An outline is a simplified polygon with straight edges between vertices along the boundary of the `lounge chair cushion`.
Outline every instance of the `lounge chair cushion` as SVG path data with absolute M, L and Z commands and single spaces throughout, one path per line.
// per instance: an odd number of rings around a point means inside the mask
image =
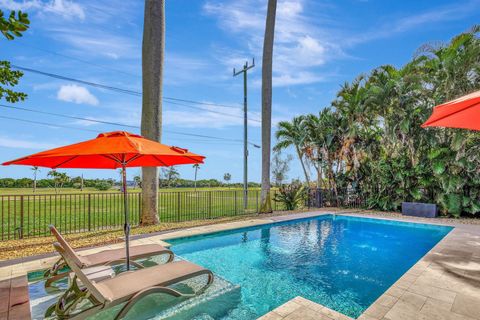
M 92 266 L 107 263 L 105 262 L 113 261 L 126 258 L 126 253 L 125 248 L 115 249 L 102 251 L 97 253 L 85 255 L 86 256 L 77 255 L 80 260 L 85 267 Z M 138 259 L 166 253 L 169 250 L 160 245 L 156 244 L 147 244 L 145 245 L 139 245 L 130 247 L 130 256 L 131 260 Z
M 122 273 L 113 278 L 101 281 L 94 284 L 98 291 L 110 302 L 118 300 L 127 300 L 137 293 L 145 289 L 155 286 L 168 286 L 199 275 L 204 274 L 207 270 L 201 266 L 185 261 L 177 261 L 166 264 L 159 265 L 143 269 Z

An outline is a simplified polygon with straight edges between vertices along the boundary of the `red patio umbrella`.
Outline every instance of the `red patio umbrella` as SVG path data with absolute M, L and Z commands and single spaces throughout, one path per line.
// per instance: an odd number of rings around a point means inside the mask
M 23 165 L 45 167 L 53 169 L 62 168 L 116 169 L 122 168 L 125 222 L 124 226 L 126 246 L 127 270 L 130 266 L 129 259 L 129 238 L 130 226 L 129 222 L 126 177 L 126 167 L 154 167 L 202 163 L 205 157 L 189 152 L 185 149 L 161 144 L 138 135 L 122 131 L 102 133 L 94 139 L 45 151 L 3 163 L 3 165 Z
M 446 103 L 439 105 L 434 108 L 433 113 L 429 118 L 421 127 L 440 127 L 461 128 L 475 130 L 480 130 L 480 90 L 472 93 Z

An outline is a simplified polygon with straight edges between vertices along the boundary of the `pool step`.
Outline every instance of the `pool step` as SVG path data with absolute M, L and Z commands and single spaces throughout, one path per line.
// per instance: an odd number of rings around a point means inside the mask
M 188 299 L 176 298 L 164 294 L 160 294 L 148 296 L 137 302 L 133 308 L 129 311 L 124 320 L 136 320 L 140 319 L 159 320 L 183 320 L 187 319 L 204 320 L 209 320 L 221 318 L 227 315 L 240 301 L 240 286 L 231 283 L 215 275 L 214 282 L 202 294 Z M 105 310 L 89 318 L 89 320 L 108 320 L 113 319 L 118 312 L 121 305 L 113 308 Z
M 241 291 L 240 286 L 231 283 L 221 278 L 216 277 L 213 284 L 208 288 L 204 294 L 184 301 L 162 312 L 153 318 L 156 320 L 181 320 L 185 319 L 200 320 L 211 320 L 221 318 L 225 315 L 240 302 L 241 296 Z
M 205 320 L 209 320 L 221 318 L 228 314 L 230 310 L 236 307 L 240 300 L 240 286 L 233 284 L 217 276 L 216 275 L 213 283 L 201 295 L 187 299 L 177 298 L 163 294 L 152 295 L 140 300 L 136 304 L 129 312 L 124 320 L 152 319 L 159 320 L 182 320 L 186 319 Z M 40 281 L 36 278 L 31 278 L 32 282 L 28 283 L 28 290 L 30 294 L 31 302 L 32 319 L 43 319 L 44 312 L 48 307 L 56 302 L 63 291 L 58 291 L 46 292 L 44 286 L 44 281 Z M 90 317 L 89 320 L 109 320 L 113 319 L 123 305 L 120 305 L 115 307 L 102 311 L 95 315 Z M 189 281 L 189 285 L 196 288 L 200 287 L 206 282 L 206 278 L 198 277 Z M 59 285 L 63 290 L 67 288 L 66 278 L 64 281 L 60 281 Z M 189 289 L 185 287 L 177 287 L 180 291 L 184 292 Z M 25 283 L 27 283 L 25 276 Z

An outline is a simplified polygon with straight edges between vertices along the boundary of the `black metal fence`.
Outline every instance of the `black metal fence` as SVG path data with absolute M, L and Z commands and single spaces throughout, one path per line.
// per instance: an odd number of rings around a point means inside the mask
M 359 191 L 354 190 L 350 189 L 342 189 L 337 191 L 326 189 L 314 189 L 315 195 L 308 197 L 316 202 L 310 205 L 313 207 L 334 207 L 345 208 L 362 209 L 367 208 L 367 204 L 366 197 Z
M 44 236 L 49 235 L 48 225 L 53 224 L 63 233 L 76 233 L 99 230 L 116 229 L 122 228 L 124 221 L 123 197 L 122 193 L 115 193 L 40 194 L 30 195 L 0 195 L 0 239 L 4 240 Z M 244 209 L 243 190 L 211 190 L 207 191 L 177 191 L 159 192 L 159 202 L 158 213 L 161 222 L 177 222 L 210 219 L 258 213 L 260 206 L 260 190 L 249 190 L 247 200 L 247 208 Z M 337 195 L 330 190 L 310 189 L 305 200 L 305 207 L 364 207 L 364 199 L 354 192 L 344 191 Z M 130 220 L 132 225 L 139 225 L 141 210 L 141 193 L 136 192 L 128 194 Z M 272 201 L 273 211 L 283 210 L 285 206 L 281 202 Z M 278 191 L 272 190 L 272 200 Z

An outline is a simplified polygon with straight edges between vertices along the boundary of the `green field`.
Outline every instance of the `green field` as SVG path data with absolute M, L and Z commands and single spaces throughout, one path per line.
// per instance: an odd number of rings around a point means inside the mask
M 0 239 L 7 239 L 48 235 L 48 224 L 55 224 L 63 233 L 71 233 L 116 228 L 121 228 L 123 224 L 123 196 L 119 191 L 93 192 L 85 190 L 82 192 L 76 189 L 65 189 L 55 195 L 55 190 L 37 190 L 37 194 L 28 193 L 26 189 L 2 189 L 0 195 Z M 260 189 L 250 189 L 248 199 L 248 210 L 243 210 L 243 193 L 242 189 L 214 188 L 199 188 L 196 193 L 193 188 L 179 188 L 175 189 L 162 189 L 159 193 L 159 206 L 158 211 L 161 222 L 178 222 L 240 215 L 258 212 L 260 197 Z M 138 224 L 141 208 L 141 192 L 131 189 L 129 195 L 129 206 L 130 218 L 132 225 Z M 274 210 L 282 209 L 279 204 L 274 202 Z
M 32 188 L 0 188 L 0 195 L 16 195 L 51 194 L 71 194 L 94 193 L 110 193 L 119 192 L 118 187 L 105 191 L 100 191 L 92 187 L 93 188 L 84 188 L 82 192 L 80 189 L 74 188 L 60 188 L 56 191 L 54 188 L 37 188 L 36 192 L 34 193 Z M 197 188 L 197 191 L 217 191 L 222 190 L 227 191 L 238 190 L 242 190 L 241 188 L 217 187 L 208 188 Z M 194 188 L 186 187 L 185 188 L 160 188 L 160 192 L 177 191 L 194 191 Z M 131 192 L 139 192 L 142 190 L 138 188 L 129 188 L 128 191 Z M 257 188 L 250 188 L 250 190 L 260 190 Z

